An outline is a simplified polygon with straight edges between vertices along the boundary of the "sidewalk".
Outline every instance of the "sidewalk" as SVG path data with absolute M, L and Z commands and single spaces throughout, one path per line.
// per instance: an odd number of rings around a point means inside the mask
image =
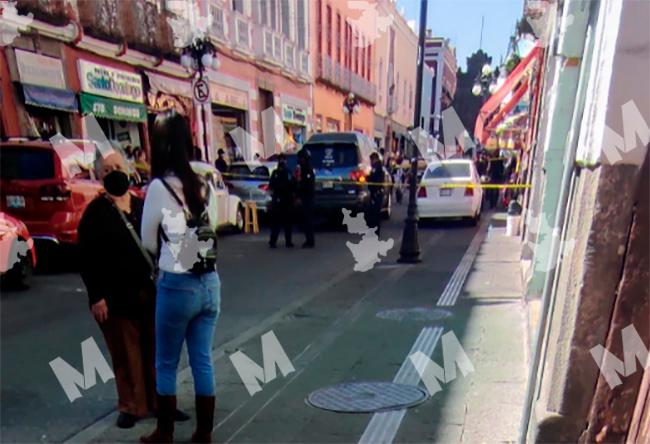
M 468 383 L 453 387 L 454 396 L 463 396 L 466 410 L 462 425 L 461 442 L 473 443 L 500 442 L 517 442 L 525 391 L 527 362 L 525 316 L 522 300 L 522 287 L 520 267 L 520 238 L 505 236 L 505 214 L 495 214 L 490 222 L 492 226 L 483 243 L 464 286 L 461 302 L 468 306 L 471 319 L 463 339 L 463 345 L 468 352 L 475 369 L 472 379 L 460 381 Z
M 526 365 L 526 338 L 519 257 L 520 245 L 518 237 L 505 237 L 505 215 L 487 215 L 474 241 L 481 241 L 460 292 L 447 304 L 440 303 L 447 290 L 433 283 L 432 275 L 450 273 L 441 257 L 452 255 L 457 274 L 473 247 L 456 252 L 437 248 L 435 242 L 423 246 L 423 264 L 401 268 L 390 260 L 370 272 L 355 275 L 355 290 L 349 290 L 350 282 L 332 283 L 324 297 L 318 297 L 272 325 L 296 368 L 296 373 L 269 383 L 269 388 L 253 398 L 243 392 L 242 383 L 226 356 L 234 351 L 234 346 L 227 346 L 215 356 L 218 388 L 217 421 L 221 423 L 215 435 L 215 442 L 221 442 L 229 436 L 236 442 L 357 442 L 367 428 L 372 415 L 343 415 L 315 409 L 306 405 L 303 399 L 312 389 L 344 381 L 363 380 L 391 380 L 422 326 L 436 325 L 457 335 L 475 370 L 464 377 L 461 373 L 422 405 L 408 410 L 393 442 L 516 443 L 525 389 Z M 155 420 L 143 420 L 130 430 L 120 430 L 113 426 L 116 416 L 112 413 L 90 430 L 87 437 L 78 436 L 75 442 L 137 442 L 139 436 L 152 430 Z M 442 320 L 392 323 L 376 318 L 378 310 L 401 306 L 436 307 L 450 312 L 452 317 Z M 194 426 L 193 387 L 189 370 L 179 374 L 179 405 L 192 416 L 192 420 L 177 424 L 177 440 L 186 441 Z M 262 361 L 257 336 L 236 347 L 247 352 L 257 363 Z M 357 301 L 344 298 L 345 291 L 356 291 L 365 296 Z M 438 340 L 432 360 L 442 364 L 441 344 Z M 394 277 L 377 286 L 377 275 Z M 463 284 L 452 276 L 446 287 Z

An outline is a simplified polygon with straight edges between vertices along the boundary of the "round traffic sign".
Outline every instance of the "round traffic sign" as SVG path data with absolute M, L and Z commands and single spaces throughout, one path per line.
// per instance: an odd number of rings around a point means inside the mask
M 193 88 L 193 95 L 195 100 L 200 103 L 204 104 L 208 102 L 210 98 L 209 84 L 205 79 L 200 78 L 195 81 Z

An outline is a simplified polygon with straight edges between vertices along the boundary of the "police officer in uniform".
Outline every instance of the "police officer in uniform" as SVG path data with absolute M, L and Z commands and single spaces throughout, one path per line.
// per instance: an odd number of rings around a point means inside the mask
M 369 228 L 377 227 L 377 234 L 379 237 L 380 229 L 381 210 L 384 196 L 384 189 L 385 175 L 381 158 L 377 152 L 373 152 L 370 156 L 371 165 L 372 169 L 370 174 L 367 178 L 370 195 L 370 199 L 367 211 L 366 212 L 366 221 Z
M 308 149 L 303 148 L 297 152 L 298 166 L 296 169 L 297 191 L 302 218 L 302 224 L 305 237 L 305 243 L 301 246 L 304 248 L 312 248 L 315 246 L 313 221 L 314 205 L 315 174 L 310 161 L 311 155 Z
M 293 204 L 295 183 L 291 173 L 286 164 L 286 158 L 284 154 L 280 154 L 277 159 L 279 164 L 270 177 L 269 188 L 272 194 L 271 209 L 270 213 L 271 219 L 271 235 L 269 243 L 271 248 L 276 248 L 277 239 L 281 228 L 284 228 L 285 240 L 285 245 L 289 248 L 293 247 L 292 240 L 292 222 Z

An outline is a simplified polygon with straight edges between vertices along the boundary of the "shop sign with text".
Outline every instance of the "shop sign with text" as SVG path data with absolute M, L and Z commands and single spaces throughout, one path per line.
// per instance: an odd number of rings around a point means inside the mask
M 79 60 L 79 72 L 82 91 L 96 95 L 122 100 L 139 103 L 144 103 L 142 79 L 140 75 L 94 63 L 83 60 Z

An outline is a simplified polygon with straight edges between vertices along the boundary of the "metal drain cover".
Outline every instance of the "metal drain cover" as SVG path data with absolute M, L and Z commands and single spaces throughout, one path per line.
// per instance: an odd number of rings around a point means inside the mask
M 416 307 L 414 308 L 407 308 L 389 309 L 378 312 L 376 316 L 382 319 L 400 321 L 406 320 L 419 321 L 436 321 L 446 319 L 452 316 L 452 312 L 448 310 L 422 307 Z
M 353 383 L 343 383 L 323 388 L 312 392 L 307 398 L 307 402 L 311 405 L 318 408 L 343 413 L 368 413 L 392 410 L 400 410 L 417 405 L 425 401 L 428 395 L 426 391 L 416 386 L 387 382 L 357 382 Z

